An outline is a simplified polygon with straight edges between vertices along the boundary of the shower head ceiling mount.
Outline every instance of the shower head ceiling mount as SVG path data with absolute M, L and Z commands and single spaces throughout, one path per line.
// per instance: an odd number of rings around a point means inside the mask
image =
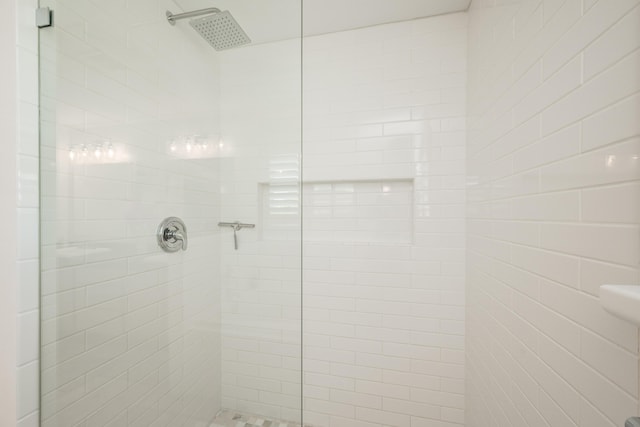
M 195 11 L 177 14 L 167 11 L 166 16 L 168 21 L 171 25 L 175 25 L 176 21 L 183 19 L 200 17 L 190 21 L 190 25 L 211 45 L 218 51 L 225 50 L 251 43 L 251 40 L 233 17 L 230 12 L 221 10 L 217 8 L 208 8 Z

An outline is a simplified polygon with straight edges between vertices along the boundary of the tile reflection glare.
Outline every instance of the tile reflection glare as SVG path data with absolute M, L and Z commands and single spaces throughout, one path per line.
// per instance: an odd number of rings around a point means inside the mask
M 116 151 L 112 143 L 107 142 L 105 143 L 84 144 L 71 146 L 69 150 L 69 159 L 72 161 L 81 161 L 85 162 L 107 160 L 114 160 L 116 156 Z
M 221 141 L 216 144 L 213 142 L 214 138 L 195 135 L 194 136 L 178 137 L 171 140 L 168 145 L 168 154 L 174 157 L 183 158 L 211 158 L 229 154 L 229 150 L 225 148 L 225 144 Z

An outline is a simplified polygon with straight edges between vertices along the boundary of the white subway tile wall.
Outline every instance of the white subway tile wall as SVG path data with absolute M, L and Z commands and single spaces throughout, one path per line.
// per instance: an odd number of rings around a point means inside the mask
M 469 92 L 467 264 L 467 426 L 622 426 L 626 418 L 638 413 L 638 328 L 604 312 L 598 304 L 598 287 L 605 283 L 638 284 L 640 201 L 640 0 L 519 0 L 496 2 L 474 0 L 469 11 Z
M 300 208 L 305 216 L 305 422 L 327 427 L 450 426 L 464 425 L 465 149 L 468 153 L 468 222 L 467 425 L 616 426 L 638 411 L 638 330 L 599 309 L 598 285 L 639 282 L 640 135 L 640 2 L 636 0 L 516 0 L 498 3 L 475 0 L 470 10 L 469 137 L 465 148 L 466 13 L 307 38 L 305 42 L 305 192 L 300 205 L 299 108 L 299 42 L 274 43 L 226 53 L 218 76 L 216 55 L 195 36 L 161 24 L 161 13 L 171 2 L 144 4 L 129 0 L 125 23 L 107 26 L 91 10 L 96 7 L 117 23 L 115 4 L 57 1 L 56 37 L 43 40 L 43 198 L 38 201 L 38 150 L 37 35 L 32 26 L 35 1 L 19 2 L 20 127 L 18 208 L 19 222 L 19 426 L 38 425 L 38 206 L 42 202 L 43 330 L 42 355 L 43 425 L 165 425 L 211 419 L 222 401 L 224 407 L 296 421 L 300 410 Z M 148 234 L 164 216 L 179 214 L 188 220 L 192 249 L 175 257 L 159 254 Z M 233 251 L 231 233 L 213 233 L 218 219 L 257 223 L 258 229 L 239 232 L 240 251 Z M 172 139 L 199 134 L 213 137 L 217 148 L 198 144 L 199 155 L 173 150 Z M 194 67 L 155 68 L 169 50 Z M 220 120 L 216 98 L 224 100 Z M 217 336 L 222 315 L 222 346 Z
M 465 137 L 467 14 L 461 13 L 304 38 L 304 190 L 303 199 L 304 273 L 304 423 L 324 427 L 374 427 L 463 426 L 464 418 Z
M 94 2 L 61 0 L 41 4 L 55 7 L 55 27 L 41 31 L 41 171 L 42 175 L 41 294 L 41 409 L 42 426 L 149 426 L 206 425 L 220 408 L 220 320 L 219 243 L 217 227 L 219 208 L 219 168 L 214 145 L 219 136 L 219 68 L 216 53 L 188 27 L 167 25 L 164 10 L 175 8 L 173 1 Z M 185 219 L 189 240 L 189 251 L 166 254 L 158 247 L 155 232 L 161 220 L 172 215 Z M 20 350 L 25 372 L 37 386 L 37 334 L 29 332 Z M 33 275 L 39 248 L 29 234 L 18 249 L 25 260 L 25 274 Z M 34 209 L 34 215 L 22 215 L 25 234 L 38 230 L 37 197 L 25 191 L 25 209 Z M 20 161 L 25 187 L 37 191 L 31 175 L 37 175 L 36 149 Z M 37 331 L 37 305 L 25 303 L 21 329 Z M 37 392 L 34 399 L 21 400 L 20 415 L 27 416 L 38 408 Z M 37 90 L 23 102 L 25 111 L 37 115 Z M 30 124 L 38 119 L 26 116 Z

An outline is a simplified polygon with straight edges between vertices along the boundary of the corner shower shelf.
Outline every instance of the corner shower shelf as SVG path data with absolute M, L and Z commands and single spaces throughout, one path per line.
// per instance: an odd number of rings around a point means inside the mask
M 603 308 L 610 313 L 627 321 L 640 326 L 640 285 L 602 285 L 600 288 L 600 302 Z

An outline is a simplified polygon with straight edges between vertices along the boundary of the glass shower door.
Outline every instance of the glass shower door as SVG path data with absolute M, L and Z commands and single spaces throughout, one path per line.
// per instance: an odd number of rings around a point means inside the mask
M 117 1 L 41 0 L 41 6 L 54 9 L 54 26 L 40 30 L 41 178 L 41 426 L 209 426 L 219 414 L 261 415 L 300 422 L 300 219 L 297 199 L 300 140 L 300 85 L 287 87 L 286 102 L 282 91 L 261 92 L 261 107 L 277 99 L 293 109 L 283 116 L 256 115 L 255 99 L 243 114 L 238 100 L 251 101 L 237 91 L 235 61 L 268 64 L 272 62 L 253 46 L 218 52 L 185 21 L 170 26 L 164 12 L 180 13 L 212 6 L 201 1 L 142 0 Z M 291 56 L 284 66 L 294 82 L 300 78 L 299 2 L 286 2 L 292 10 L 282 16 L 298 16 L 297 32 L 279 52 Z M 249 37 L 262 34 L 254 28 L 253 2 L 220 1 L 214 6 L 230 10 Z M 287 214 L 273 219 L 261 210 L 279 185 L 291 192 Z M 238 220 L 257 225 L 238 232 L 238 251 L 233 248 L 232 229 L 217 226 L 221 222 Z M 183 221 L 186 231 L 173 226 L 158 231 L 161 221 L 175 217 Z M 261 150 L 255 150 L 256 138 L 245 129 L 260 129 Z M 164 239 L 175 245 L 175 252 L 166 252 L 157 244 Z M 283 158 L 292 163 L 294 172 L 275 167 Z M 279 127 L 263 127 L 265 117 L 277 120 Z M 273 1 L 274 11 L 283 1 Z

